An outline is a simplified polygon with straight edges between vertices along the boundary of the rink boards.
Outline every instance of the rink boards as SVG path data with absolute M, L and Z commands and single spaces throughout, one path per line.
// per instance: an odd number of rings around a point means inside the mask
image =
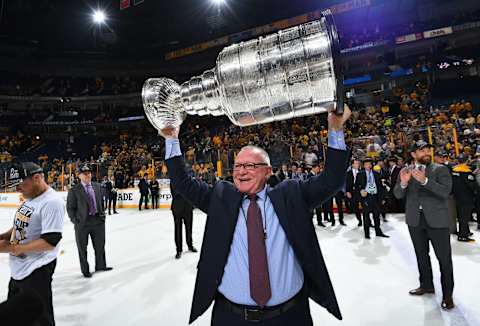
M 140 197 L 140 193 L 138 188 L 129 188 L 125 189 L 120 189 L 117 194 L 117 208 L 138 208 Z M 159 180 L 160 185 L 159 208 L 170 208 L 172 198 L 169 185 L 169 179 L 163 179 Z M 14 192 L 10 193 L 0 193 L 0 207 L 18 207 L 23 200 L 21 193 Z M 66 202 L 68 192 L 64 191 L 58 191 L 58 192 Z M 148 206 L 151 207 L 151 196 L 149 196 Z

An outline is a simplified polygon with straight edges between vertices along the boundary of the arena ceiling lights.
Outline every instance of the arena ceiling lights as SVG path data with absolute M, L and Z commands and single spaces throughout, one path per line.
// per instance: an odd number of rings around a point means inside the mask
M 106 17 L 105 13 L 101 10 L 95 10 L 92 15 L 93 22 L 100 25 L 101 24 L 105 23 L 106 19 Z

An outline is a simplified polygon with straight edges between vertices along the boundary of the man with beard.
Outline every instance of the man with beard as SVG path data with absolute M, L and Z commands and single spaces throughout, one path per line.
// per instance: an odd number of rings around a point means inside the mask
M 416 254 L 420 277 L 419 278 L 420 284 L 419 288 L 409 291 L 410 294 L 419 296 L 435 292 L 434 288 L 432 270 L 429 254 L 429 241 L 432 245 L 440 265 L 443 298 L 441 307 L 447 311 L 455 307 L 452 297 L 454 284 L 447 200 L 452 188 L 452 179 L 447 167 L 431 162 L 431 145 L 420 139 L 412 145 L 410 152 L 414 161 L 412 166 L 403 168 L 394 189 L 394 193 L 397 198 L 406 198 L 406 221 Z
M 65 206 L 62 199 L 45 181 L 42 167 L 30 162 L 16 164 L 9 169 L 10 179 L 10 186 L 16 186 L 25 199 L 15 214 L 14 226 L 0 236 L 0 253 L 10 253 L 10 259 L 11 277 L 8 288 L 8 300 L 15 300 L 16 296 L 29 291 L 36 296 L 42 302 L 41 316 L 36 319 L 37 323 L 31 325 L 50 326 L 55 326 L 51 283 L 60 249 L 58 245 L 62 238 L 63 224 L 65 212 Z M 23 307 L 25 314 L 35 314 L 29 308 L 36 309 L 32 307 Z

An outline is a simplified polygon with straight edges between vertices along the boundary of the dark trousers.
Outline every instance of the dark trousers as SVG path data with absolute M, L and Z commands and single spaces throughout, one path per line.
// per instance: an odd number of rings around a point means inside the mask
M 471 203 L 467 203 L 456 201 L 457 217 L 459 225 L 459 230 L 458 237 L 466 238 L 470 236 L 470 232 L 469 223 L 471 219 L 473 208 L 475 207 L 471 206 Z
M 344 221 L 343 202 L 344 195 L 341 191 L 336 194 L 336 195 L 325 202 L 322 206 L 324 213 L 324 220 L 332 223 L 332 225 L 335 225 L 335 217 L 333 209 L 333 201 L 335 198 L 335 202 L 337 206 L 339 218 L 339 221 L 342 222 Z
M 480 228 L 480 195 L 477 195 L 476 199 L 475 200 L 475 207 L 477 223 L 479 230 Z
M 109 198 L 110 197 L 106 194 L 102 194 L 102 201 L 104 205 L 103 207 L 106 208 L 108 204 Z
M 352 198 L 348 199 L 349 208 L 349 212 L 352 213 L 354 213 L 358 221 L 358 222 L 362 222 L 361 210 L 360 203 L 361 203 L 360 198 L 356 195 L 352 193 Z
M 322 207 L 320 206 L 318 207 L 314 210 L 315 212 L 316 217 L 317 221 L 318 226 L 323 224 L 322 219 Z M 313 214 L 312 217 L 313 219 Z
M 139 202 L 139 210 L 141 210 L 142 202 L 144 202 L 144 208 L 147 209 L 148 209 L 148 194 L 141 194 Z
M 109 196 L 108 201 L 108 209 L 109 215 L 111 212 L 111 210 L 113 207 L 113 211 L 116 212 L 117 199 L 117 195 L 115 194 L 113 194 Z
M 380 226 L 380 222 L 381 204 L 378 195 L 373 195 L 369 194 L 364 198 L 363 205 L 363 225 L 364 229 L 365 237 L 370 237 L 370 225 L 371 227 L 370 213 L 374 214 L 373 215 L 374 224 L 376 235 L 382 234 Z
M 56 258 L 54 261 L 33 271 L 29 276 L 22 280 L 18 281 L 19 280 L 10 279 L 8 290 L 8 300 L 25 290 L 32 290 L 36 292 L 42 301 L 44 308 L 44 312 L 33 326 L 54 326 L 55 324 L 53 307 L 52 302 L 52 290 L 51 288 L 52 278 L 56 265 Z M 25 313 L 28 313 L 28 307 L 25 307 Z
M 333 199 L 329 199 L 324 203 L 322 204 L 321 208 L 323 212 L 324 220 L 324 221 L 329 222 L 333 222 L 335 221 L 334 217 L 333 208 Z
M 175 240 L 176 248 L 177 252 L 183 252 L 182 235 L 182 222 L 185 224 L 186 241 L 188 248 L 193 248 L 192 234 L 193 214 L 193 210 L 189 209 L 182 209 L 180 210 L 173 210 L 174 221 L 175 227 Z
M 82 226 L 75 226 L 75 234 L 76 240 L 79 256 L 81 271 L 84 275 L 90 273 L 87 257 L 87 249 L 89 238 L 91 238 L 95 254 L 95 270 L 101 270 L 106 268 L 105 249 L 105 222 L 100 222 L 95 224 L 89 224 Z
M 452 296 L 454 284 L 452 258 L 451 249 L 449 228 L 433 228 L 429 227 L 424 216 L 421 212 L 419 226 L 415 227 L 409 226 L 409 230 L 412 241 L 415 250 L 420 277 L 419 278 L 421 288 L 434 289 L 432 270 L 429 252 L 429 241 L 430 241 L 440 265 L 442 290 L 444 299 Z
M 211 322 L 211 326 L 250 326 L 254 325 L 261 326 L 285 326 L 289 325 L 302 326 L 313 326 L 313 322 L 311 317 L 308 299 L 307 296 L 298 303 L 285 312 L 282 313 L 278 316 L 261 322 L 246 321 L 241 315 L 231 311 L 225 303 L 221 300 L 216 300 L 213 309 Z
M 152 208 L 154 209 L 158 209 L 159 207 L 159 194 L 154 192 L 152 192 Z

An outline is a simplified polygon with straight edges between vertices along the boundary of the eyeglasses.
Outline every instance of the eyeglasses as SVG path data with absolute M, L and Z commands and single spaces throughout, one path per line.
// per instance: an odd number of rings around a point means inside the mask
M 251 171 L 256 169 L 260 167 L 268 166 L 268 164 L 266 163 L 237 163 L 236 165 L 235 163 L 233 169 L 236 170 L 240 170 L 242 167 L 247 170 Z

